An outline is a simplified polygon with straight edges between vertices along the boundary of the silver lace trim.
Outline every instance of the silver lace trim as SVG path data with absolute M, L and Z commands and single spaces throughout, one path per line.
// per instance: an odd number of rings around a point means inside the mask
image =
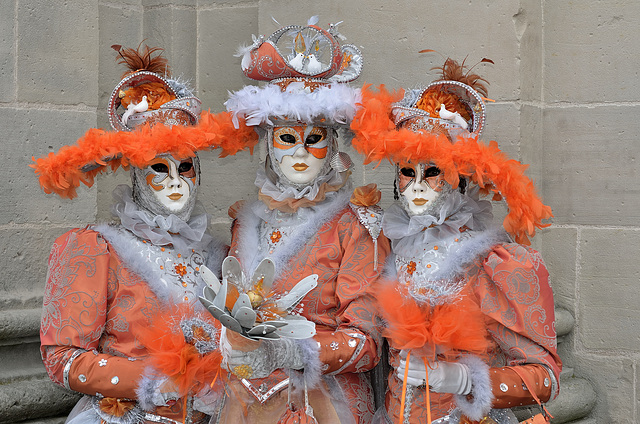
M 83 353 L 87 352 L 86 350 L 82 349 L 77 349 L 71 356 L 65 365 L 63 371 L 63 383 L 65 388 L 69 390 L 73 390 L 70 388 L 69 381 L 69 377 L 70 369 L 74 360 L 80 355 Z

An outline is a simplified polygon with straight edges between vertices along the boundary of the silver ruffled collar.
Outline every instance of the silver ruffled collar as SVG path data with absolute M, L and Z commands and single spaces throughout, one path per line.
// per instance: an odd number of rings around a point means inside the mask
M 305 198 L 312 201 L 316 198 L 320 190 L 321 185 L 325 183 L 331 186 L 342 185 L 349 175 L 349 172 L 339 172 L 332 169 L 327 173 L 318 177 L 310 184 L 298 188 L 292 185 L 287 185 L 274 182 L 266 173 L 262 168 L 257 171 L 255 184 L 259 189 L 261 193 L 270 197 L 277 201 L 284 201 L 288 199 L 298 199 Z M 329 192 L 325 194 L 327 198 L 335 196 L 334 192 Z
M 397 202 L 392 205 L 385 211 L 382 223 L 383 232 L 391 241 L 393 252 L 397 255 L 405 257 L 419 257 L 424 250 L 438 244 L 442 241 L 459 235 L 461 227 L 466 226 L 469 230 L 478 231 L 483 231 L 490 226 L 493 218 L 490 201 L 479 200 L 478 188 L 474 187 L 465 194 L 455 191 L 449 193 L 436 214 L 409 215 L 403 207 Z
M 115 202 L 112 208 L 112 213 L 119 218 L 123 227 L 139 237 L 159 246 L 173 245 L 176 250 L 184 252 L 190 249 L 202 250 L 214 239 L 208 234 L 209 216 L 202 211 L 198 214 L 192 214 L 190 219 L 186 222 L 172 214 L 167 216 L 161 215 L 153 215 L 149 212 L 141 208 L 133 201 L 131 188 L 126 185 L 120 185 L 112 191 Z M 203 209 L 200 205 L 196 203 L 196 209 Z

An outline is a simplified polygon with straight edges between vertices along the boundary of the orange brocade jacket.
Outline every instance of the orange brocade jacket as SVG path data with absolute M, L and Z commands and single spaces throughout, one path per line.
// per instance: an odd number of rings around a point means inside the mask
M 315 218 L 303 224 L 308 238 L 294 236 L 286 240 L 284 228 L 270 227 L 265 234 L 263 220 L 253 213 L 254 208 L 266 207 L 260 202 L 243 205 L 236 215 L 229 255 L 236 256 L 245 268 L 244 262 L 258 263 L 264 257 L 275 259 L 277 276 L 272 288 L 281 293 L 287 291 L 299 281 L 312 274 L 318 274 L 318 284 L 301 302 L 301 315 L 317 325 L 314 340 L 319 347 L 319 359 L 322 365 L 324 392 L 341 398 L 328 400 L 326 396 L 316 396 L 321 390 L 310 391 L 310 403 L 319 422 L 352 422 L 351 413 L 358 424 L 370 422 L 375 411 L 369 377 L 364 372 L 372 369 L 379 360 L 382 339 L 373 299 L 367 292 L 372 282 L 378 278 L 390 249 L 388 241 L 382 234 L 377 240 L 377 248 L 367 228 L 359 221 L 357 210 L 364 214 L 367 208 L 350 206 L 345 196 L 334 211 L 325 216 L 321 226 Z M 287 399 L 287 374 L 282 370 L 277 370 L 265 379 L 240 379 L 229 373 L 231 390 L 227 390 L 241 402 L 227 402 L 220 422 L 277 423 Z M 258 237 L 270 237 L 271 250 L 263 253 L 257 247 Z M 292 253 L 278 262 L 279 249 L 291 249 Z M 320 227 L 309 234 L 314 225 Z M 245 274 L 254 271 L 245 269 Z M 300 243 L 292 248 L 291 244 Z
M 108 416 L 118 417 L 133 409 L 144 415 L 134 401 L 137 397 L 136 390 L 146 367 L 150 365 L 147 359 L 148 349 L 141 344 L 136 336 L 139 330 L 150 325 L 154 315 L 165 306 L 145 281 L 131 271 L 99 232 L 90 229 L 75 229 L 64 234 L 55 241 L 50 255 L 41 326 L 41 353 L 47 371 L 52 381 L 68 389 L 93 396 L 94 408 L 98 408 Z M 182 401 L 177 401 L 174 405 L 154 408 L 153 414 L 182 422 L 184 414 Z M 192 303 L 197 301 L 195 287 L 188 287 L 180 296 Z M 194 414 L 192 422 L 198 421 L 197 415 L 205 417 L 201 414 Z
M 532 389 L 544 403 L 558 394 L 558 380 L 562 364 L 556 350 L 556 339 L 553 294 L 549 282 L 548 272 L 540 254 L 531 248 L 513 243 L 495 245 L 490 252 L 477 260 L 466 271 L 464 277 L 466 284 L 463 294 L 478 305 L 484 316 L 485 324 L 492 341 L 488 359 L 489 375 L 493 397 L 493 408 L 507 408 L 535 403 L 519 376 L 511 368 L 516 367 L 530 376 L 530 381 L 536 383 Z M 404 420 L 411 423 L 424 423 L 427 416 L 425 387 L 412 388 L 410 412 L 405 407 Z M 389 387 L 386 399 L 388 415 L 394 423 L 399 419 L 402 394 L 402 381 L 392 372 L 389 376 Z M 430 392 L 432 420 L 447 415 L 455 406 L 453 395 Z M 394 367 L 399 364 L 398 351 L 392 349 L 390 361 Z

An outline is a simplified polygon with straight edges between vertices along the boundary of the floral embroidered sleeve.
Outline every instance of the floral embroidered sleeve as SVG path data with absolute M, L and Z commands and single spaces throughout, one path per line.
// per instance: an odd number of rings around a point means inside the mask
M 100 353 L 99 345 L 106 328 L 127 323 L 107 320 L 111 291 L 117 283 L 111 264 L 111 256 L 106 243 L 92 230 L 72 230 L 56 240 L 50 255 L 41 326 L 41 352 L 46 369 L 53 382 L 72 390 L 93 395 L 99 393 L 105 396 L 135 398 L 135 387 L 144 368 L 144 361 Z
M 379 358 L 382 337 L 380 333 L 380 325 L 373 299 L 367 292 L 370 285 L 379 277 L 382 267 L 374 268 L 374 243 L 369 233 L 357 220 L 351 212 L 344 214 L 338 223 L 342 254 L 342 259 L 335 283 L 335 296 L 339 305 L 336 315 L 336 330 L 318 325 L 315 339 L 320 345 L 320 360 L 327 368 L 324 372 L 333 374 L 368 371 L 375 366 Z M 383 264 L 390 249 L 387 239 L 381 235 L 378 239 L 377 255 L 377 264 Z
M 543 402 L 558 396 L 558 379 L 562 364 L 556 352 L 556 335 L 554 327 L 554 308 L 553 295 L 549 282 L 549 275 L 540 254 L 534 250 L 518 244 L 504 244 L 494 248 L 484 261 L 475 289 L 481 307 L 487 318 L 488 329 L 493 339 L 504 355 L 504 364 L 490 368 L 489 373 L 494 400 L 493 407 L 502 408 L 535 403 L 529 391 L 524 389 L 522 380 L 513 368 L 518 366 L 518 371 L 529 376 L 530 387 Z

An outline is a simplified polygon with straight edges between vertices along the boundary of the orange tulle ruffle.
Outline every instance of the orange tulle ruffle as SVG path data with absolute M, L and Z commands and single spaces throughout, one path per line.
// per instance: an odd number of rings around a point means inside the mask
M 433 307 L 418 303 L 407 293 L 406 288 L 387 282 L 378 287 L 375 294 L 383 317 L 387 324 L 383 334 L 393 348 L 415 351 L 429 360 L 435 359 L 436 352 L 445 357 L 454 357 L 462 351 L 484 356 L 489 348 L 490 344 L 483 314 L 478 306 L 467 296 L 463 295 L 454 302 Z
M 169 377 L 178 388 L 180 396 L 184 396 L 196 393 L 217 381 L 221 368 L 222 356 L 219 349 L 203 354 L 199 353 L 193 343 L 187 342 L 180 325 L 183 320 L 195 317 L 191 307 L 186 305 L 179 305 L 169 311 L 161 313 L 154 317 L 152 325 L 142 330 L 137 336 L 140 342 L 147 348 L 152 365 L 161 373 Z M 212 336 L 218 337 L 207 332 L 201 327 L 196 326 L 191 328 L 195 340 L 210 341 Z M 212 326 L 216 325 L 212 318 L 198 316 L 199 319 L 203 320 Z

